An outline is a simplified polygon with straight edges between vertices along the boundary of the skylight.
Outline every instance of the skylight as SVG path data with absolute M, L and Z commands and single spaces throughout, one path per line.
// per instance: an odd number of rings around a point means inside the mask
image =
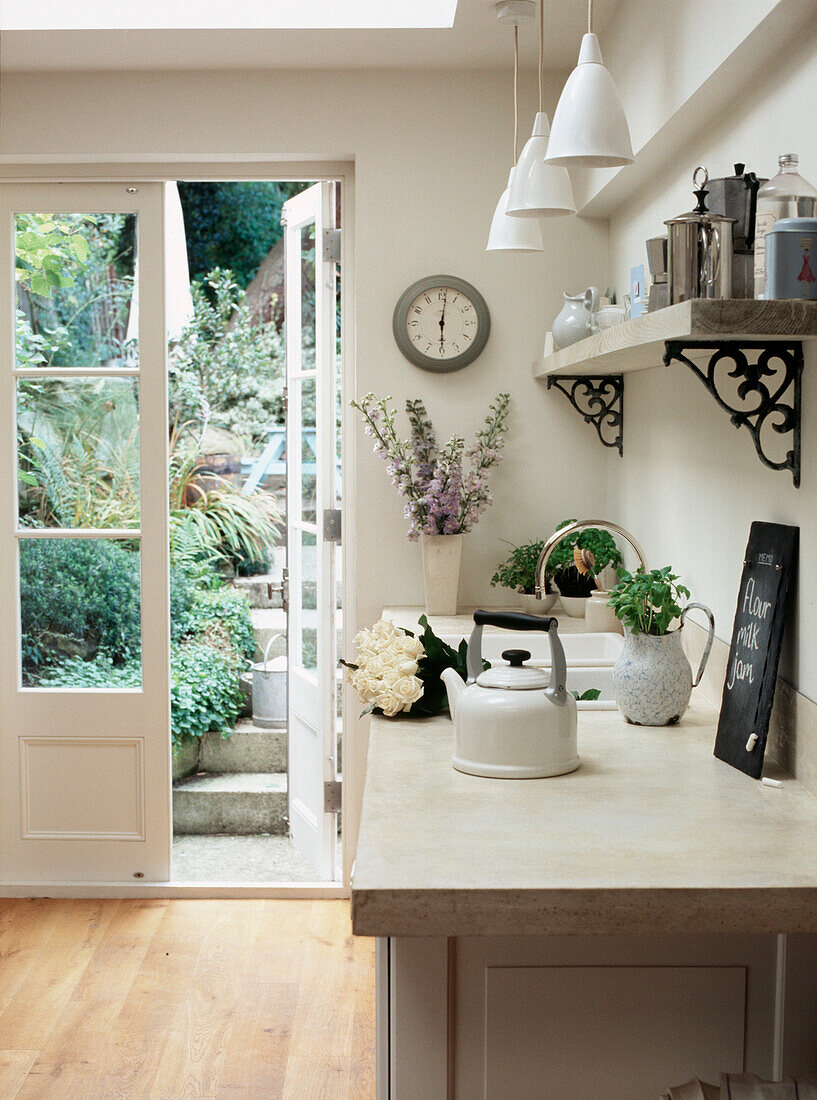
M 395 29 L 450 28 L 453 24 L 458 0 L 195 0 L 98 0 L 68 3 L 64 0 L 2 0 L 0 7 L 0 30 L 27 30 L 274 29 Z

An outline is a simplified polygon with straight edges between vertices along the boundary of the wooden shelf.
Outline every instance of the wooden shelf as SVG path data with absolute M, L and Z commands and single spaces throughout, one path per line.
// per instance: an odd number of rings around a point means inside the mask
M 662 365 L 666 341 L 799 341 L 817 338 L 817 301 L 708 300 L 697 299 L 670 306 L 598 333 L 542 359 L 533 372 L 536 377 L 556 375 L 589 375 L 598 376 L 626 373 Z

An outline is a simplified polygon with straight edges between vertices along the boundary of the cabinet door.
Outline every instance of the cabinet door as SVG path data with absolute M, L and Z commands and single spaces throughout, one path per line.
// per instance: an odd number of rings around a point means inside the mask
M 546 1100 L 579 1100 L 602 1096 L 609 1100 L 651 1100 L 695 1075 L 717 1083 L 720 1071 L 743 1071 L 746 974 L 745 967 L 641 967 L 637 966 L 523 967 L 488 967 L 485 973 L 485 1066 L 484 1095 L 487 1100 Z

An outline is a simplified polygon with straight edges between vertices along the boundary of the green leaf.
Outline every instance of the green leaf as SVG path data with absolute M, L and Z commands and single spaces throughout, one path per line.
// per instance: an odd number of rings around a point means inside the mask
M 72 250 L 79 261 L 83 263 L 88 259 L 90 252 L 89 244 L 85 237 L 80 233 L 73 233 L 69 239 L 69 244 Z

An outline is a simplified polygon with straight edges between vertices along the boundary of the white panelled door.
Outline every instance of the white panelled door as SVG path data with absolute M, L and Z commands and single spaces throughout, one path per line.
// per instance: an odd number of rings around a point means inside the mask
M 336 270 L 330 255 L 327 231 L 333 226 L 334 184 L 321 181 L 284 203 L 282 218 L 285 228 L 285 304 L 287 395 L 287 563 L 289 579 L 288 646 L 288 796 L 290 832 L 293 842 L 312 865 L 320 881 L 336 880 L 336 813 L 325 811 L 325 784 L 336 779 L 336 545 L 328 528 L 338 506 L 336 380 Z
M 4 883 L 167 881 L 170 872 L 171 814 L 169 680 L 167 430 L 163 184 L 141 183 L 132 187 L 116 184 L 0 185 L 0 645 L 0 876 Z M 138 292 L 138 333 L 127 325 Z

